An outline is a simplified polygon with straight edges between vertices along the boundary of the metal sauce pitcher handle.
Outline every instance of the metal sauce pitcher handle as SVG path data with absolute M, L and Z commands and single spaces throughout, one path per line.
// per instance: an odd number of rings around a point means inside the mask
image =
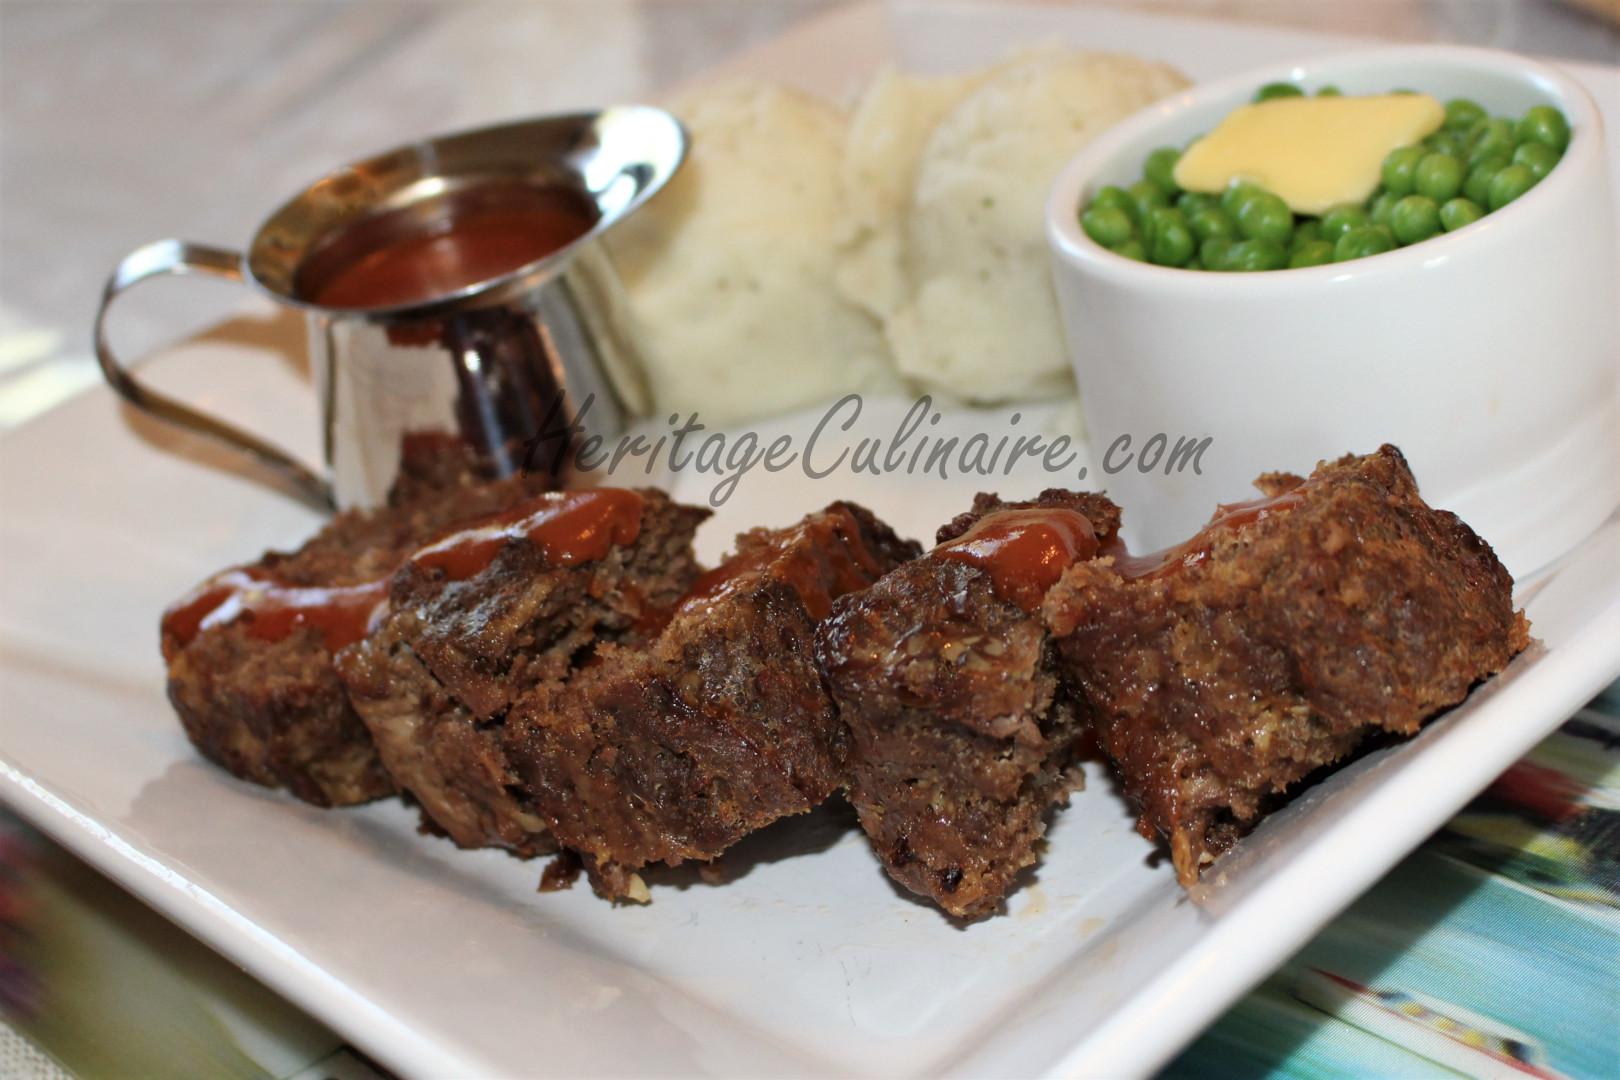
M 239 282 L 243 281 L 242 258 L 238 253 L 172 239 L 151 242 L 129 253 L 118 263 L 104 287 L 95 321 L 95 350 L 102 373 L 111 387 L 133 406 L 162 421 L 244 451 L 285 478 L 301 496 L 322 509 L 331 510 L 335 505 L 331 484 L 325 478 L 284 451 L 235 426 L 208 415 L 145 386 L 118 359 L 107 340 L 105 321 L 112 302 L 119 294 L 145 280 L 159 276 L 201 274 Z

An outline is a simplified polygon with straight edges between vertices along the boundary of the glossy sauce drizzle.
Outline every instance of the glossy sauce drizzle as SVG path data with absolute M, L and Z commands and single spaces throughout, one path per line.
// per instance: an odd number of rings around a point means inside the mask
M 1078 511 L 1059 508 L 1027 508 L 998 511 L 982 518 L 960 536 L 934 548 L 935 556 L 965 562 L 988 572 L 997 595 L 1029 612 L 1038 609 L 1047 592 L 1069 566 L 1096 557 L 1100 547 L 1090 520 Z
M 325 648 L 333 654 L 367 634 L 373 614 L 387 597 L 387 579 L 346 586 L 296 586 L 274 581 L 261 567 L 234 568 L 215 576 L 166 612 L 161 624 L 165 659 L 170 660 L 201 632 L 227 625 L 246 615 L 248 633 L 261 640 L 277 641 L 304 627 L 320 631 Z
M 414 553 L 410 560 L 420 568 L 441 570 L 450 580 L 465 580 L 482 571 L 509 542 L 521 538 L 535 545 L 549 565 L 572 566 L 604 558 L 614 546 L 632 544 L 640 532 L 643 498 L 636 492 L 624 489 L 604 488 L 578 491 L 544 493 L 478 525 L 453 534 Z
M 1180 544 L 1156 552 L 1138 556 L 1130 554 L 1116 536 L 1101 552 L 1114 558 L 1114 571 L 1127 580 L 1140 580 L 1198 565 L 1209 555 L 1215 536 L 1220 532 L 1262 521 L 1277 513 L 1287 511 L 1303 501 L 1301 486 L 1297 485 L 1276 495 L 1232 504 L 1219 504 L 1211 519 L 1196 535 Z
M 699 577 L 681 601 L 678 610 L 707 607 L 750 583 L 753 575 L 777 560 L 776 577 L 790 585 L 798 594 L 809 615 L 818 622 L 830 616 L 833 600 L 845 593 L 867 587 L 883 573 L 884 566 L 865 545 L 859 522 L 847 508 L 838 505 L 780 534 L 769 543 L 749 548 Z
M 260 567 L 231 568 L 209 580 L 165 613 L 162 623 L 164 655 L 168 661 L 202 632 L 243 620 L 251 637 L 275 642 L 304 627 L 320 631 L 326 651 L 334 653 L 365 636 L 388 596 L 391 572 L 375 580 L 347 586 L 299 586 L 277 581 Z M 482 571 L 508 542 L 522 538 L 536 545 L 549 564 L 568 567 L 603 558 L 613 546 L 633 543 L 639 533 L 643 500 L 636 492 L 618 489 L 597 489 L 572 492 L 548 492 L 473 527 L 454 532 L 416 551 L 409 559 L 422 568 L 442 570 L 450 580 L 463 580 Z

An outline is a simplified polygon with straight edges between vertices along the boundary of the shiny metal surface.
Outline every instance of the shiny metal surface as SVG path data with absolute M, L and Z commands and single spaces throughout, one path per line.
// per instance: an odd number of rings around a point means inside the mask
M 245 255 L 171 239 L 145 245 L 119 261 L 103 292 L 95 323 L 97 357 L 106 380 L 130 403 L 160 419 L 233 446 L 270 466 L 313 503 L 336 508 L 378 506 L 395 480 L 403 440 L 425 434 L 456 436 L 487 459 L 496 476 L 528 467 L 565 482 L 572 439 L 614 434 L 649 405 L 620 284 L 599 238 L 660 188 L 684 159 L 687 138 L 674 117 L 653 107 L 623 106 L 495 126 L 414 143 L 333 171 L 282 206 L 260 227 Z M 104 325 L 113 300 L 136 283 L 156 276 L 200 273 L 250 283 L 278 302 L 303 310 L 308 317 L 310 358 L 318 392 L 325 471 L 316 471 L 260 438 L 147 388 L 113 352 Z M 557 252 L 505 274 L 414 305 L 338 310 L 312 303 L 295 288 L 299 267 L 322 243 L 358 220 L 423 203 L 460 187 L 489 179 L 568 187 L 590 199 L 600 217 L 586 234 Z
M 320 474 L 283 451 L 252 434 L 145 386 L 118 358 L 109 344 L 105 323 L 111 303 L 117 296 L 139 283 L 160 276 L 201 274 L 238 282 L 244 280 L 239 253 L 170 239 L 145 244 L 120 260 L 103 289 L 94 327 L 94 344 L 101 371 L 111 386 L 132 405 L 163 421 L 236 447 L 256 458 L 289 481 L 294 490 L 319 507 L 333 506 L 332 486 Z

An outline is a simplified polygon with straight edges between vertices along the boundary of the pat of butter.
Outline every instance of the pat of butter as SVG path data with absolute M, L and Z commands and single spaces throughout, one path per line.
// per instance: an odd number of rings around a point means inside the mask
M 1337 204 L 1365 202 L 1380 183 L 1382 162 L 1391 150 L 1416 143 L 1441 127 L 1445 109 L 1435 98 L 1421 93 L 1366 96 L 1279 98 L 1240 107 L 1225 118 L 1216 129 L 1190 146 L 1175 166 L 1174 179 L 1185 191 L 1221 192 L 1234 180 L 1252 181 L 1280 197 L 1296 213 L 1319 215 Z

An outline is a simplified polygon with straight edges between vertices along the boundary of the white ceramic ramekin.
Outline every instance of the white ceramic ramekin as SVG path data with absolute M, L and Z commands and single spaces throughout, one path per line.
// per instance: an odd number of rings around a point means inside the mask
M 1534 571 L 1575 545 L 1620 504 L 1620 274 L 1600 115 L 1587 92 L 1557 70 L 1512 54 L 1459 47 L 1389 47 L 1268 68 L 1204 85 L 1149 108 L 1098 139 L 1061 172 L 1046 209 L 1056 291 L 1082 396 L 1099 482 L 1123 505 L 1129 540 L 1152 549 L 1184 539 L 1205 521 L 1216 503 L 1251 498 L 1250 481 L 1264 470 L 1308 471 L 1316 461 L 1393 442 L 1404 450 L 1429 502 L 1457 512 L 1491 543 L 1515 576 Z M 1330 82 L 1350 95 L 1410 87 L 1445 99 L 1469 96 L 1494 114 L 1516 118 L 1533 104 L 1555 104 L 1569 120 L 1574 134 L 1562 161 L 1525 197 L 1461 230 L 1379 256 L 1316 268 L 1243 274 L 1165 269 L 1119 257 L 1091 241 L 1078 226 L 1077 209 L 1103 185 L 1133 183 L 1153 147 L 1185 144 L 1251 97 L 1260 84 L 1296 80 L 1308 91 Z M 1211 438 L 1196 471 L 1143 470 L 1139 452 L 1161 432 L 1173 448 L 1178 438 Z

